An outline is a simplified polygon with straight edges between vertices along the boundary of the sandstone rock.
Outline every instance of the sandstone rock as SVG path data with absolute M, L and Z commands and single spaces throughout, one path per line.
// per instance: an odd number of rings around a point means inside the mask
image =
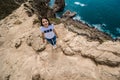
M 18 48 L 22 45 L 22 41 L 23 42 L 21 38 L 17 38 L 19 39 L 15 39 L 8 43 L 9 46 L 10 44 L 10 47 L 18 49 L 16 48 Z M 6 44 L 6 46 L 7 46 L 7 45 Z
M 22 23 L 20 20 L 17 20 L 13 23 L 17 25 L 18 25 Z
M 63 41 L 67 42 L 71 40 L 73 37 L 77 36 L 77 34 L 70 32 L 69 32 L 65 35 L 67 36 L 63 38 Z
M 109 51 L 116 55 L 120 57 L 120 49 L 119 45 L 120 47 L 120 42 L 116 42 L 108 41 L 106 42 L 105 42 L 99 46 L 97 48 L 101 50 Z
M 66 47 L 68 48 L 63 48 L 63 53 L 68 56 L 73 56 L 75 53 L 76 52 L 72 51 L 70 47 Z
M 4 43 L 4 37 L 0 37 L 0 45 L 1 47 Z
M 36 52 L 43 51 L 45 48 L 45 44 L 43 44 L 39 34 L 31 34 L 27 39 L 27 43 L 29 46 L 33 46 L 32 47 Z
M 119 66 L 120 62 L 120 58 L 112 53 L 112 52 L 103 51 L 99 50 L 96 50 L 91 48 L 91 49 L 88 50 L 84 53 L 86 54 L 82 54 L 83 56 L 88 57 L 95 61 L 97 63 L 98 63 L 111 66 Z
M 20 46 L 22 43 L 21 39 L 17 39 L 17 41 L 16 39 L 14 43 L 13 43 L 15 48 L 21 47 Z
M 93 48 L 99 45 L 99 42 L 95 41 L 97 42 L 93 41 L 95 42 L 90 42 L 85 39 L 85 37 L 77 36 L 73 38 L 72 39 L 69 43 L 69 45 L 73 51 L 78 52 L 80 52 L 85 53 L 88 49 Z
M 111 80 L 119 80 L 120 78 L 117 76 L 120 74 L 118 70 L 113 70 L 115 69 L 105 66 L 104 67 L 102 66 L 99 67 L 100 74 L 100 78 L 104 80 L 108 79 Z M 117 69 L 117 68 L 116 67 L 116 69 Z
M 26 15 L 24 10 L 22 6 L 13 13 L 15 16 L 11 15 L 4 19 L 4 20 L 0 21 L 0 33 L 1 37 L 3 37 L 4 42 L 0 47 L 0 80 L 119 80 L 120 78 L 120 59 L 119 52 L 120 46 L 118 40 L 117 42 L 104 39 L 106 40 L 100 43 L 99 41 L 91 39 L 90 41 L 87 37 L 87 36 L 84 36 L 81 34 L 74 33 L 66 28 L 70 27 L 63 24 L 64 23 L 55 25 L 55 28 L 58 34 L 57 43 L 58 46 L 61 46 L 56 49 L 52 49 L 52 46 L 49 44 L 44 45 L 42 42 L 41 38 L 41 34 L 39 30 L 39 25 L 33 24 L 33 21 L 38 18 L 34 15 L 30 17 Z M 87 29 L 87 27 L 80 24 L 79 28 L 76 26 L 72 25 L 73 27 L 77 27 L 77 31 L 80 33 L 88 34 L 88 37 L 89 37 L 93 34 L 88 32 L 92 32 L 92 30 Z M 17 19 L 21 21 L 22 23 L 23 24 L 15 25 L 14 23 Z M 15 46 L 17 47 L 18 45 L 18 48 L 14 48 Z M 80 29 L 81 33 L 78 29 Z M 13 47 L 10 46 L 13 45 Z

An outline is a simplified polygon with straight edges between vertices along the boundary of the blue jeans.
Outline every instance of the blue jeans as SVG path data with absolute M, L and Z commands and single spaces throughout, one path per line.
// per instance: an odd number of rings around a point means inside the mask
M 52 39 L 48 39 L 46 38 L 47 41 L 54 46 L 55 44 L 56 46 L 56 37 L 55 35 Z

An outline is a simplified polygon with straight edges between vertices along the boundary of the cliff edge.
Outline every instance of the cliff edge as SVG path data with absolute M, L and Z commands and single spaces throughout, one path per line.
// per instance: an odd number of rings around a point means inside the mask
M 4 19 L 0 21 L 0 80 L 120 80 L 120 42 L 118 41 L 114 42 L 110 40 L 105 40 L 104 42 L 100 43 L 100 42 L 96 40 L 96 41 L 89 40 L 84 36 L 80 34 L 75 33 L 70 30 L 68 30 L 69 25 L 65 25 L 64 23 L 56 24 L 55 27 L 59 37 L 57 40 L 57 49 L 52 49 L 51 45 L 47 43 L 46 44 L 42 43 L 41 34 L 39 28 L 39 23 L 35 23 L 37 18 L 35 14 L 31 17 L 27 17 L 29 16 L 26 14 L 23 6 L 19 8 L 10 15 Z

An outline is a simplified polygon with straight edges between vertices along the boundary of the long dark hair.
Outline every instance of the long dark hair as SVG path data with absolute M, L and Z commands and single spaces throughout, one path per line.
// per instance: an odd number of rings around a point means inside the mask
M 46 17 L 42 17 L 40 18 L 39 19 L 42 27 L 43 26 L 44 26 L 42 22 L 42 19 L 46 19 L 47 20 L 49 25 L 51 25 L 50 20 Z

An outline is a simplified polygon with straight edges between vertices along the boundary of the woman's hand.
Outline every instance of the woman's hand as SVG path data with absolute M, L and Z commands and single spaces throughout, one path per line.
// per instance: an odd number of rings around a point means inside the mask
M 56 35 L 56 38 L 58 38 L 58 35 Z
M 56 34 L 56 38 L 58 38 L 58 37 L 57 33 L 55 29 L 53 29 L 54 33 Z

